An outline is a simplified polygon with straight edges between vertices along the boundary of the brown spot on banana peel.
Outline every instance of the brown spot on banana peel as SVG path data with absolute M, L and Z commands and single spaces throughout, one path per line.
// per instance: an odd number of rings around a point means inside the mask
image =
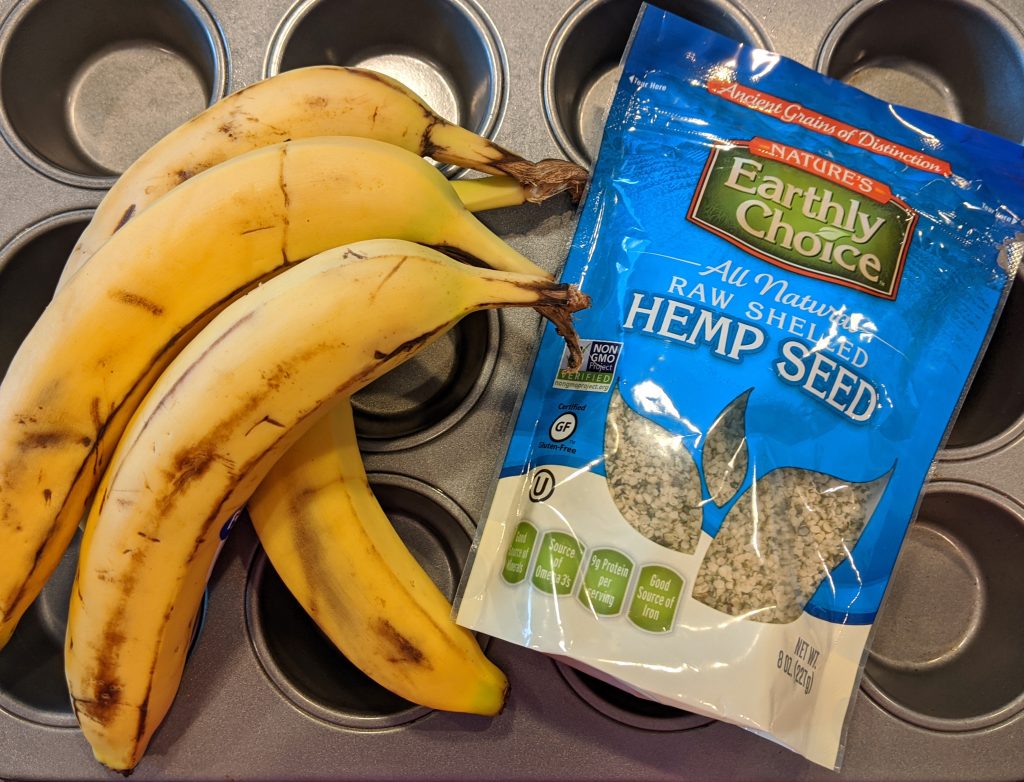
M 406 663 L 429 669 L 433 667 L 425 654 L 418 647 L 402 634 L 385 618 L 378 618 L 373 628 L 381 637 L 393 652 L 387 659 L 393 663 Z
M 184 491 L 189 484 L 201 478 L 220 457 L 215 448 L 208 440 L 177 453 L 171 470 L 167 475 L 174 493 Z
M 317 495 L 326 487 L 311 487 L 307 486 L 293 495 L 289 502 L 289 514 L 294 523 L 292 530 L 295 540 L 295 547 L 302 559 L 303 568 L 292 576 L 304 579 L 305 608 L 314 621 L 320 624 L 320 608 L 318 600 L 328 604 L 332 613 L 337 616 L 346 616 L 352 613 L 346 602 L 332 589 L 313 589 L 311 585 L 311 576 L 318 573 L 323 574 L 319 580 L 326 583 L 330 583 L 328 576 L 332 571 L 331 565 L 324 559 L 324 551 L 320 541 L 311 532 L 315 525 L 314 520 L 310 518 L 309 506 Z
M 18 443 L 19 450 L 23 453 L 32 450 L 56 448 L 78 437 L 72 430 L 43 430 L 25 434 Z
M 163 315 L 165 310 L 162 306 L 140 295 L 120 289 L 115 291 L 111 291 L 109 295 L 113 299 L 128 305 L 138 307 L 148 312 L 157 317 Z
M 443 153 L 445 148 L 438 145 L 433 141 L 432 136 L 435 127 L 447 125 L 445 121 L 435 115 L 427 109 L 423 109 L 427 119 L 427 124 L 422 131 L 419 145 L 421 157 L 434 157 L 439 153 Z
M 283 200 L 283 209 L 281 219 L 282 225 L 281 248 L 280 246 L 282 264 L 291 264 L 287 251 L 290 222 L 290 197 L 286 182 L 285 167 L 288 147 L 283 145 L 280 149 L 279 182 L 279 186 Z
M 134 216 L 136 209 L 136 203 L 130 204 L 122 215 L 112 232 L 115 233 L 119 230 Z
M 369 302 L 374 302 L 378 293 L 383 289 L 388 282 L 401 268 L 409 259 L 408 256 L 402 256 L 395 265 L 367 297 Z
M 325 343 L 318 343 L 287 361 L 281 362 L 265 379 L 264 385 L 246 397 L 244 401 L 209 431 L 204 439 L 186 446 L 173 456 L 171 469 L 166 474 L 170 488 L 156 503 L 161 515 L 166 515 L 172 510 L 184 489 L 191 483 L 201 478 L 217 461 L 226 464 L 234 475 L 245 474 L 245 468 L 239 469 L 217 451 L 217 444 L 228 441 L 235 432 L 281 383 L 284 378 L 291 376 L 298 366 L 331 347 Z M 183 380 L 200 365 L 214 347 L 255 313 L 249 313 L 234 324 L 215 340 L 189 367 L 164 396 L 156 407 L 157 411 L 177 392 Z M 275 421 L 278 428 L 285 432 L 287 427 Z M 250 425 L 246 433 L 251 432 L 254 427 Z M 116 472 L 112 478 L 112 484 L 117 478 Z
M 283 429 L 285 425 L 269 416 L 264 416 L 261 420 L 257 421 L 245 434 L 246 437 L 258 426 L 265 424 L 275 426 Z
M 99 397 L 93 397 L 90 404 L 90 414 L 93 425 L 97 432 L 98 433 L 102 432 L 103 422 L 100 410 L 101 401 Z
M 102 726 L 108 724 L 113 712 L 126 706 L 120 701 L 122 686 L 115 680 L 109 680 L 101 675 L 97 675 L 90 683 L 91 697 L 71 695 L 73 706 L 80 720 L 83 716 Z
M 413 338 L 402 343 L 395 348 L 386 352 L 378 350 L 374 352 L 374 359 L 380 362 L 385 362 L 390 360 L 405 353 L 413 350 L 422 345 L 440 332 L 444 331 L 450 327 L 450 323 L 446 323 L 427 332 L 425 332 Z
M 206 541 L 205 535 L 198 538 L 197 539 L 194 547 L 186 561 L 185 566 L 187 567 L 191 566 L 201 547 Z M 170 620 L 170 610 L 165 617 L 165 623 Z

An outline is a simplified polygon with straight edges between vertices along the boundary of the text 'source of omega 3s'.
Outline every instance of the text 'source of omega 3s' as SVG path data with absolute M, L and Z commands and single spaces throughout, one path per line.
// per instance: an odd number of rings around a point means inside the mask
M 459 604 L 458 622 L 476 630 L 563 657 L 654 699 L 753 729 L 830 768 L 839 766 L 846 722 L 866 642 L 929 468 L 991 332 L 1021 257 L 1023 148 L 985 133 L 872 98 L 769 52 L 743 46 L 669 14 L 645 6 L 633 36 L 563 278 L 582 286 L 594 303 L 578 320 L 586 355 L 580 370 L 568 371 L 560 339 L 549 329 L 543 340 Z

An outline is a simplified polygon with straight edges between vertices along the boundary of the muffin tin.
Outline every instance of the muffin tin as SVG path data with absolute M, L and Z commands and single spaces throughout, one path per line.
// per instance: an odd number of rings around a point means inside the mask
M 538 653 L 493 639 L 487 652 L 509 675 L 513 690 L 504 713 L 491 719 L 431 712 L 395 698 L 364 677 L 322 640 L 269 567 L 244 514 L 219 558 L 178 699 L 132 779 L 767 780 L 1024 779 L 1024 374 L 1024 288 L 1017 285 L 927 489 L 877 625 L 839 774 L 826 771 L 747 731 L 636 698 Z M 409 83 L 442 113 L 532 158 L 564 156 L 587 164 L 596 150 L 623 48 L 640 3 L 634 0 L 255 0 L 0 0 L 0 351 L 0 372 L 46 303 L 77 235 L 119 170 L 162 134 L 218 97 L 283 69 L 322 62 L 376 67 Z M 355 412 L 371 479 L 401 535 L 442 588 L 453 595 L 500 460 L 541 326 L 532 311 L 476 316 L 411 363 L 358 395 Z M 1024 0 L 664 0 L 658 4 L 735 38 L 768 47 L 883 97 L 962 120 L 1020 142 L 1024 136 Z M 60 655 L 73 550 L 0 656 L 0 779 L 108 779 L 75 726 L 64 689 Z M 496 211 L 482 219 L 522 252 L 553 271 L 563 262 L 575 220 L 568 200 Z

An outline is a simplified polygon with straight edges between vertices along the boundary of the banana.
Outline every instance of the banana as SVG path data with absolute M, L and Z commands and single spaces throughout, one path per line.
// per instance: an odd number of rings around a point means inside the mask
M 338 404 L 277 461 L 246 504 L 256 532 L 277 574 L 321 629 L 354 665 L 387 689 L 415 703 L 442 710 L 494 714 L 501 708 L 503 697 L 493 665 L 485 658 L 472 634 L 452 621 L 450 604 L 409 552 L 373 495 L 360 459 L 350 403 L 346 400 Z
M 98 760 L 115 770 L 128 771 L 136 765 L 176 694 L 203 589 L 219 546 L 222 526 L 247 499 L 273 464 L 336 400 L 353 393 L 441 335 L 472 310 L 508 306 L 540 306 L 570 314 L 589 302 L 579 291 L 543 277 L 475 269 L 408 242 L 385 240 L 351 245 L 326 252 L 274 278 L 229 305 L 184 348 L 151 389 L 128 426 L 100 486 L 86 523 L 70 607 L 65 665 L 70 694 L 83 731 Z M 472 680 L 458 684 L 468 694 L 460 707 L 488 714 L 500 708 L 507 685 L 502 674 L 477 659 Z M 392 654 L 408 656 L 410 665 L 458 654 L 452 649 L 420 648 L 395 627 L 391 637 Z
M 479 212 L 521 205 L 527 201 L 527 193 L 522 184 L 510 176 L 491 175 L 473 179 L 452 180 L 451 184 L 463 206 L 470 212 Z
M 349 137 L 293 141 L 265 147 L 223 163 L 174 188 L 118 231 L 60 290 L 23 343 L 0 386 L 0 426 L 6 427 L 0 450 L 0 648 L 8 640 L 20 616 L 40 590 L 66 548 L 129 417 L 155 378 L 198 329 L 234 298 L 286 268 L 328 248 L 357 240 L 389 235 L 439 247 L 498 269 L 547 275 L 500 240 L 465 210 L 445 177 L 420 157 L 385 142 Z M 558 322 L 558 310 L 546 314 Z
M 314 66 L 280 73 L 226 97 L 164 137 L 133 163 L 106 195 L 72 253 L 61 280 L 67 279 L 118 229 L 162 195 L 202 171 L 251 150 L 288 140 L 324 136 L 360 136 L 395 144 L 413 153 L 486 173 L 510 175 L 524 184 L 523 197 L 536 203 L 566 189 L 578 201 L 587 177 L 586 170 L 568 161 L 548 160 L 532 163 L 478 135 L 436 116 L 423 100 L 398 81 L 369 70 L 332 66 Z

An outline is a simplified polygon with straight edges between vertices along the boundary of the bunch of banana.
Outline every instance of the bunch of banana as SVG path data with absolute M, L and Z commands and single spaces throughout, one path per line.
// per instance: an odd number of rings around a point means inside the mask
M 386 77 L 345 68 L 310 68 L 277 76 L 225 99 L 166 137 L 131 167 L 105 198 L 71 257 L 54 300 L 23 344 L 0 388 L 0 550 L 0 648 L 55 567 L 103 477 L 104 487 L 90 511 L 68 637 L 67 674 L 79 720 L 98 758 L 119 771 L 133 768 L 176 692 L 190 628 L 219 537 L 208 532 L 243 503 L 278 456 L 289 453 L 260 489 L 251 509 L 261 540 L 283 579 L 325 632 L 360 667 L 394 692 L 431 707 L 494 714 L 503 702 L 505 679 L 484 657 L 472 636 L 451 622 L 448 602 L 404 548 L 373 496 L 362 469 L 346 400 L 318 425 L 313 423 L 332 397 L 346 396 L 452 325 L 469 307 L 526 305 L 537 307 L 576 345 L 569 315 L 584 303 L 496 237 L 466 211 L 536 201 L 564 189 L 579 195 L 583 172 L 563 160 L 533 164 L 433 115 L 415 95 Z M 308 281 L 330 264 L 380 322 L 381 335 L 397 336 L 429 315 L 425 298 L 435 295 L 436 325 L 375 353 L 349 377 L 322 373 L 317 353 L 330 352 L 320 327 L 306 329 L 304 349 L 290 353 L 275 331 L 260 343 L 250 330 L 271 321 L 263 313 L 278 286 L 304 290 L 312 301 L 325 294 Z M 214 394 L 199 396 L 193 411 L 175 401 L 208 373 L 205 355 L 226 344 L 261 345 L 259 356 L 247 358 L 254 396 L 213 405 Z M 431 245 L 484 266 L 526 275 L 523 279 L 482 274 L 439 258 L 426 247 L 375 243 L 305 260 L 332 247 L 385 236 Z M 487 171 L 514 175 L 450 183 L 417 153 Z M 292 373 L 307 364 L 316 379 L 336 381 L 328 395 L 299 399 Z M 142 432 L 152 435 L 147 481 L 123 483 L 124 465 L 137 463 Z M 188 519 L 207 519 L 204 527 L 165 525 L 179 499 Z M 309 300 L 290 300 L 267 311 L 300 313 L 308 325 Z M 272 396 L 290 411 L 247 418 Z M 400 282 L 411 305 L 396 307 L 384 292 Z M 325 489 L 295 503 L 295 485 Z M 380 553 L 376 559 L 355 555 L 356 539 Z M 148 422 L 157 415 L 169 423 L 161 433 Z M 348 302 L 332 312 L 359 313 Z M 395 644 L 415 655 L 394 654 Z
M 128 426 L 105 475 L 87 521 L 72 598 L 67 639 L 67 677 L 76 713 L 97 757 L 113 769 L 130 769 L 136 764 L 175 695 L 208 573 L 220 544 L 219 530 L 249 497 L 271 466 L 336 399 L 353 393 L 444 333 L 466 314 L 483 308 L 542 305 L 571 312 L 583 303 L 577 292 L 544 277 L 476 269 L 418 245 L 379 239 L 325 252 L 245 295 L 225 309 L 187 345 L 156 382 Z M 480 652 L 469 634 L 433 632 L 428 618 L 439 598 L 417 584 L 416 615 L 404 617 L 378 605 L 366 609 L 350 629 L 369 636 L 383 658 L 414 682 L 425 665 L 430 667 L 434 702 L 475 713 L 495 714 L 504 700 L 506 679 Z M 321 551 L 315 510 L 308 528 L 299 522 L 274 549 L 289 563 L 303 561 L 294 578 L 336 581 L 337 559 Z M 403 565 L 399 542 L 363 539 L 346 539 L 347 547 L 371 543 L 356 556 L 367 561 L 354 571 L 351 596 L 317 591 L 318 604 L 360 602 L 360 578 L 389 579 Z M 307 483 L 308 503 L 293 510 L 302 522 L 319 486 Z M 312 465 L 317 477 L 333 482 L 331 465 Z M 407 584 L 371 584 L 380 593 L 399 591 Z

